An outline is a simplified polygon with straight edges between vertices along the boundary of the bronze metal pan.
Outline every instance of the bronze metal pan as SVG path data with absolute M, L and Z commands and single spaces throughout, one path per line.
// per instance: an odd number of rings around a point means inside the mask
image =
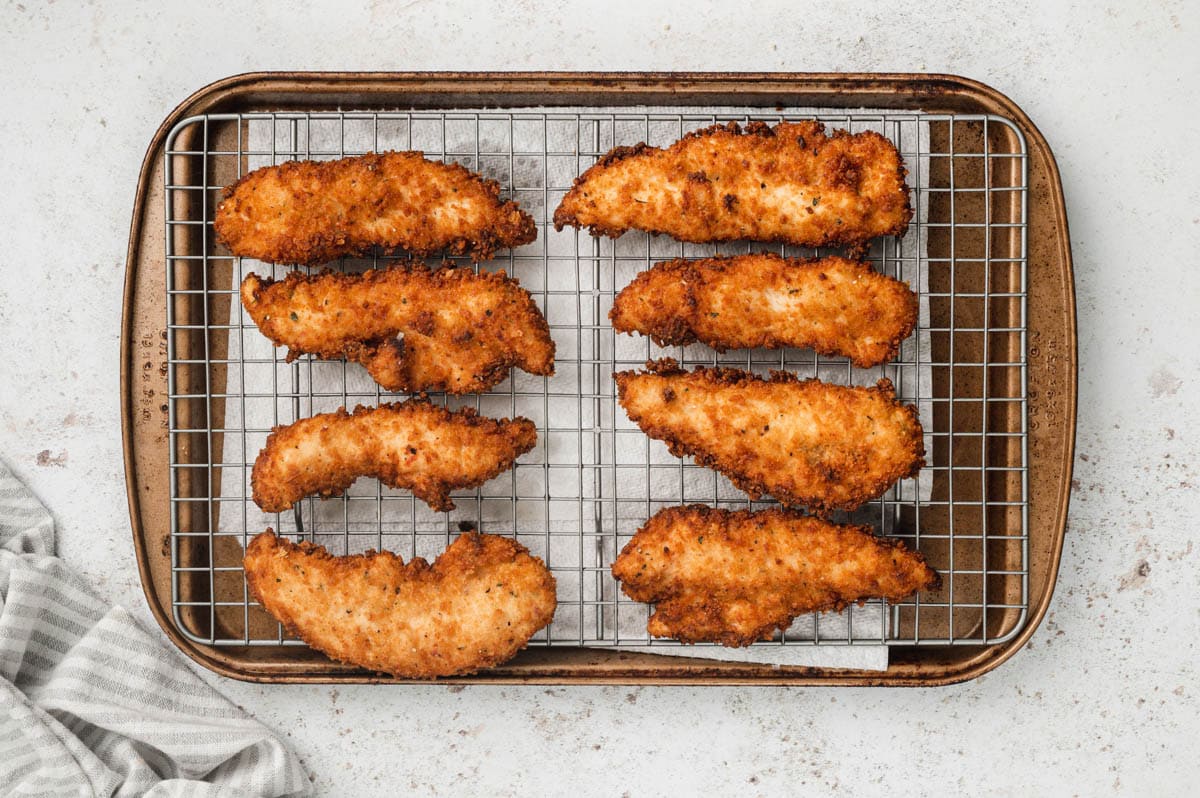
M 1076 329 L 1074 287 L 1066 217 L 1059 174 L 1048 144 L 1024 112 L 1008 98 L 982 83 L 949 75 L 754 73 L 257 73 L 231 77 L 202 88 L 171 112 L 154 135 L 143 162 L 133 210 L 122 321 L 122 417 L 127 486 L 136 557 L 149 606 L 167 635 L 189 656 L 217 673 L 247 681 L 290 683 L 375 683 L 395 680 L 331 662 L 315 652 L 296 646 L 220 647 L 194 643 L 179 631 L 172 617 L 169 464 L 163 162 L 167 134 L 181 120 L 197 114 L 278 110 L 417 109 L 480 107 L 670 105 L 905 109 L 954 114 L 995 114 L 1008 120 L 1023 134 L 1027 148 L 1027 328 L 1028 611 L 1020 630 L 999 644 L 975 646 L 893 646 L 887 672 L 761 666 L 588 649 L 531 648 L 503 667 L 452 681 L 478 683 L 943 685 L 974 678 L 1006 661 L 1029 639 L 1044 615 L 1054 588 L 1065 529 L 1073 456 L 1076 410 Z

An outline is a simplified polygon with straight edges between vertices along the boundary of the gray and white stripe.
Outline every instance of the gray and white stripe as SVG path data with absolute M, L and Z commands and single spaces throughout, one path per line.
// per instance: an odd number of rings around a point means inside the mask
M 243 713 L 192 673 L 176 652 L 165 649 L 121 607 L 106 607 L 98 595 L 54 554 L 55 546 L 53 518 L 35 497 L 0 462 L 0 794 L 7 796 L 296 796 L 312 794 L 309 779 L 291 751 L 267 729 Z

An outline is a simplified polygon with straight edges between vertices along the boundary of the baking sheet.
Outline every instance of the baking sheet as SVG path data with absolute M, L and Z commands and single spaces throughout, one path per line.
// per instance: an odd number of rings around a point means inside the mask
M 134 548 L 149 608 L 167 636 L 199 664 L 224 676 L 264 683 L 371 683 L 391 680 L 330 661 L 301 646 L 261 642 L 268 619 L 244 607 L 239 532 L 219 532 L 211 522 L 220 503 L 212 458 L 220 456 L 225 398 L 204 398 L 209 378 L 224 386 L 227 366 L 207 356 L 224 357 L 227 331 L 200 332 L 197 321 L 228 315 L 230 262 L 214 255 L 200 271 L 202 207 L 191 199 L 217 192 L 238 170 L 243 122 L 286 107 L 294 117 L 342 114 L 341 107 L 365 107 L 396 117 L 398 108 L 561 106 L 744 104 L 755 115 L 791 105 L 836 109 L 858 106 L 918 108 L 931 129 L 929 194 L 915 199 L 929 206 L 931 333 L 934 357 L 933 440 L 934 496 L 918 517 L 901 517 L 897 534 L 921 547 L 947 578 L 942 589 L 893 608 L 890 664 L 883 673 L 699 661 L 566 646 L 531 648 L 503 667 L 449 681 L 478 683 L 619 684 L 940 685 L 977 677 L 1014 656 L 1043 619 L 1055 586 L 1068 502 L 1077 390 L 1073 276 L 1061 182 L 1052 151 L 1028 115 L 1013 101 L 985 84 L 955 75 L 743 73 L 248 73 L 223 79 L 197 91 L 167 115 L 152 138 L 138 179 L 131 226 L 121 334 L 122 430 Z M 966 412 L 983 399 L 994 413 Z

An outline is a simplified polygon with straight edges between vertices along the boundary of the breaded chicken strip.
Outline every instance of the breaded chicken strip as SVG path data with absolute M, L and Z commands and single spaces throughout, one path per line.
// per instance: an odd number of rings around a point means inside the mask
M 884 378 L 872 388 L 833 385 L 775 370 L 768 380 L 738 369 L 698 368 L 691 372 L 680 370 L 674 360 L 667 359 L 648 364 L 648 372 L 623 372 L 615 374 L 620 404 L 648 436 L 665 442 L 673 456 L 693 456 L 698 464 L 716 469 L 755 500 L 766 493 L 788 506 L 806 506 L 819 513 L 853 509 L 881 494 L 898 479 L 914 476 L 924 463 L 923 433 L 915 408 L 898 403 L 892 383 Z
M 443 251 L 488 260 L 498 248 L 520 246 L 536 239 L 535 221 L 514 202 L 501 202 L 499 185 L 455 164 L 428 160 L 419 152 L 386 152 L 324 162 L 293 161 L 252 171 L 225 189 L 215 215 L 215 235 L 233 254 L 276 263 L 314 264 L 365 253 L 377 246 L 386 251 L 404 250 L 421 256 Z
M 503 663 L 524 648 L 531 636 L 551 622 L 556 606 L 556 581 L 542 561 L 512 539 L 473 532 L 459 536 L 431 566 L 419 556 L 406 563 L 390 551 L 338 557 L 311 543 L 294 544 L 268 530 L 252 539 L 243 560 L 248 585 L 256 600 L 288 630 L 331 658 L 399 677 L 423 679 L 466 674 Z
M 594 235 L 618 236 L 630 228 L 669 235 L 684 242 L 709 243 L 745 239 L 810 246 L 847 245 L 856 247 L 879 235 L 903 235 L 912 216 L 905 171 L 895 145 L 877 133 L 837 131 L 828 137 L 819 121 L 767 125 L 756 121 L 743 128 L 733 122 L 693 132 L 664 150 L 645 145 L 615 148 L 580 176 L 554 213 L 555 227 L 588 227 Z
M 684 345 L 700 341 L 722 352 L 728 349 L 806 347 L 828 356 L 848 356 L 856 366 L 871 367 L 888 361 L 898 353 L 901 342 L 910 335 L 917 321 L 917 297 L 903 282 L 876 272 L 864 263 L 835 256 L 811 260 L 787 259 L 771 253 L 687 260 L 681 259 L 660 263 L 642 273 L 617 295 L 609 315 L 616 331 L 648 334 L 659 346 Z
M 335 412 L 319 414 L 272 430 L 252 469 L 251 482 L 254 501 L 265 512 L 282 512 L 307 495 L 338 496 L 359 477 L 372 476 L 391 487 L 408 489 L 436 511 L 454 509 L 449 497 L 450 490 L 477 486 L 511 468 L 516 458 L 532 449 L 538 440 L 534 423 L 524 418 L 497 420 L 481 416 L 471 407 L 453 411 L 420 399 L 371 407 L 358 406 L 352 414 L 341 408 Z
M 901 541 L 875 537 L 869 527 L 842 526 L 782 509 L 736 512 L 697 505 L 667 508 L 657 513 L 626 545 L 611 568 L 630 599 L 657 604 L 646 628 L 653 637 L 674 637 L 686 643 L 716 642 L 726 646 L 745 646 L 786 629 L 800 614 L 833 610 L 874 597 L 897 602 L 921 590 L 935 589 L 941 583 L 937 573 L 926 565 L 921 554 L 908 550 Z
M 327 359 L 343 357 L 362 364 L 384 389 L 396 392 L 444 391 L 455 394 L 485 391 L 504 379 L 514 364 L 533 374 L 552 375 L 555 349 L 546 320 L 528 292 L 503 272 L 474 274 L 473 270 L 446 268 L 431 271 L 422 265 L 352 274 L 325 273 L 311 277 L 295 272 L 279 283 L 250 273 L 241 285 L 241 302 L 262 333 L 278 346 L 289 346 L 288 361 L 306 352 Z

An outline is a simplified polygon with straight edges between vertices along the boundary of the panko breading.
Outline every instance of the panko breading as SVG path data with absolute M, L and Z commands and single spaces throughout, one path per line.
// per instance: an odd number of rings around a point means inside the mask
M 454 509 L 448 493 L 453 489 L 475 487 L 511 468 L 516 458 L 532 449 L 537 441 L 536 425 L 524 418 L 498 420 L 480 416 L 472 407 L 453 411 L 420 399 L 371 407 L 358 406 L 352 414 L 341 408 L 335 412 L 319 414 L 272 430 L 250 473 L 254 502 L 265 512 L 282 512 L 307 495 L 339 496 L 360 476 L 374 477 L 390 487 L 407 489 L 437 511 Z
M 502 381 L 514 365 L 537 375 L 553 375 L 554 347 L 546 320 L 527 291 L 503 272 L 475 274 L 472 270 L 447 268 L 432 270 L 416 264 L 411 268 L 393 268 L 356 274 L 325 273 L 311 277 L 294 272 L 279 283 L 250 273 L 241 284 L 241 300 L 262 333 L 278 346 L 289 346 L 288 361 L 305 352 L 329 359 L 343 357 L 362 364 L 384 389 L 395 392 L 444 391 L 455 394 L 484 391 Z
M 902 341 L 910 335 L 917 321 L 917 297 L 903 282 L 876 272 L 864 263 L 835 256 L 811 260 L 787 259 L 771 253 L 663 262 L 638 275 L 615 299 L 609 315 L 616 331 L 648 334 L 659 346 L 684 345 L 700 341 L 722 352 L 728 349 L 806 347 L 826 356 L 843 355 L 862 368 L 878 365 L 896 356 Z
M 698 464 L 715 469 L 756 500 L 766 493 L 788 506 L 806 506 L 818 513 L 852 509 L 881 495 L 898 479 L 914 476 L 924 463 L 923 431 L 915 408 L 898 403 L 892 383 L 882 378 L 876 387 L 852 387 L 823 383 L 815 379 L 802 380 L 790 373 L 773 371 L 769 380 L 738 369 L 698 368 L 690 372 L 679 369 L 674 360 L 667 359 L 647 364 L 648 372 L 623 372 L 615 374 L 620 405 L 648 436 L 665 442 L 673 456 L 693 456 Z
M 879 133 L 836 131 L 828 137 L 819 121 L 767 125 L 760 123 L 719 125 L 688 134 L 665 150 L 645 145 L 615 148 L 580 176 L 554 213 L 555 227 L 588 227 L 594 235 L 618 236 L 630 229 L 667 234 L 684 242 L 711 243 L 744 239 L 809 246 L 844 245 L 859 247 L 874 236 L 903 235 L 912 216 L 903 163 L 894 145 Z
M 331 658 L 399 677 L 423 679 L 466 674 L 503 663 L 515 655 L 537 631 L 549 624 L 556 608 L 556 580 L 541 560 L 510 538 L 473 532 L 460 535 L 431 566 L 419 556 L 406 563 L 390 551 L 339 557 L 312 543 L 294 544 L 268 530 L 252 539 L 243 560 L 247 582 L 256 600 L 288 630 Z
M 843 526 L 778 508 L 761 511 L 729 511 L 698 505 L 666 508 L 654 515 L 623 549 L 611 569 L 629 598 L 657 605 L 646 627 L 653 637 L 674 637 L 686 643 L 716 642 L 726 646 L 745 646 L 786 629 L 799 614 L 840 609 L 873 597 L 897 602 L 921 590 L 935 589 L 941 583 L 938 574 L 925 564 L 922 554 L 908 550 L 901 541 L 876 537 L 869 527 Z
M 293 161 L 252 171 L 225 189 L 214 218 L 217 237 L 233 254 L 275 263 L 315 264 L 367 252 L 376 245 L 385 251 L 403 250 L 421 256 L 441 251 L 484 259 L 492 258 L 496 249 L 524 245 L 536 239 L 535 221 L 514 202 L 499 200 L 500 186 L 456 164 L 428 160 L 419 152 L 388 152 L 326 161 Z

